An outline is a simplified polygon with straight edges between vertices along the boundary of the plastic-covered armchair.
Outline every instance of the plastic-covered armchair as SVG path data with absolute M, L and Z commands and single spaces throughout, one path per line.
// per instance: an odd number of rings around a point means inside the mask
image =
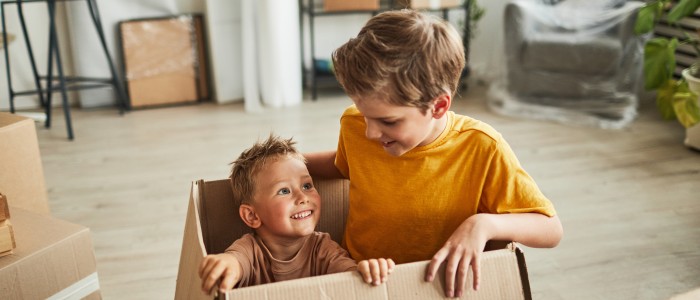
M 523 116 L 610 128 L 617 128 L 625 126 L 636 117 L 638 84 L 641 77 L 644 38 L 635 35 L 633 31 L 637 12 L 644 3 L 635 1 L 606 0 L 567 0 L 552 4 L 531 0 L 515 0 L 507 4 L 505 10 L 504 39 L 507 81 L 500 92 L 491 95 L 489 103 L 492 108 L 505 114 Z

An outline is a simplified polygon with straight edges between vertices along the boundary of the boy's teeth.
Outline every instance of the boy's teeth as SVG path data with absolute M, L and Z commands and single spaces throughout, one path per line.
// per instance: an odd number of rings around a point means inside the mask
M 306 211 L 304 212 L 298 213 L 292 216 L 293 219 L 298 219 L 306 217 L 310 215 L 311 213 L 311 211 Z

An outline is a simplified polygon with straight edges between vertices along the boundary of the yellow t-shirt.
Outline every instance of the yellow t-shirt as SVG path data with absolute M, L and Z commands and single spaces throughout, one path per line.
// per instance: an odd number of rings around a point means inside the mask
M 392 258 L 397 264 L 430 259 L 464 220 L 477 213 L 521 213 L 534 212 L 553 217 L 556 213 L 553 205 L 541 192 L 534 181 L 523 169 L 509 146 L 499 133 L 489 125 L 474 119 L 448 112 L 448 120 L 446 128 L 434 142 L 415 148 L 399 157 L 392 156 L 385 152 L 380 143 L 365 138 L 365 120 L 355 106 L 350 106 L 343 114 L 335 164 L 339 171 L 350 180 L 349 209 L 343 244 L 355 260 L 383 257 Z

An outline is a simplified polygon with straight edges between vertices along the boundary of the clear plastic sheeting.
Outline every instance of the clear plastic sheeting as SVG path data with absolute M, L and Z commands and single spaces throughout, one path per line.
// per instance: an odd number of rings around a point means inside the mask
M 562 123 L 610 128 L 622 128 L 636 118 L 639 84 L 641 79 L 644 37 L 636 36 L 633 31 L 637 12 L 644 3 L 635 1 L 609 0 L 605 1 L 567 0 L 552 5 L 533 0 L 516 0 L 507 4 L 505 9 L 504 40 L 505 61 L 502 65 L 505 70 L 493 70 L 505 75 L 491 85 L 488 97 L 489 108 L 502 114 L 558 121 Z
M 145 78 L 149 78 L 163 74 L 179 73 L 183 72 L 188 76 L 194 77 L 196 72 L 193 66 L 197 63 L 197 57 L 192 53 L 196 53 L 196 41 L 192 39 L 195 31 L 193 18 L 188 15 L 177 16 L 177 17 L 158 19 L 145 19 L 125 22 L 120 25 L 123 49 L 126 60 L 138 62 L 127 64 L 125 77 L 129 80 L 135 80 Z

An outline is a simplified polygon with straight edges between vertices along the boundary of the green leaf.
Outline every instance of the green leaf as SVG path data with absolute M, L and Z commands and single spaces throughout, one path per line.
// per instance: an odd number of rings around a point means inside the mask
M 672 79 L 666 81 L 663 85 L 659 87 L 657 91 L 656 104 L 659 111 L 664 119 L 669 120 L 675 119 L 675 112 L 673 106 L 673 99 L 678 85 L 676 80 Z
M 682 0 L 672 8 L 668 15 L 668 21 L 674 23 L 679 21 L 679 20 L 692 14 L 700 7 L 700 0 Z
M 638 13 L 637 19 L 635 25 L 634 32 L 638 35 L 644 34 L 652 31 L 655 25 L 655 13 L 656 7 L 650 4 L 647 4 L 642 7 Z
M 652 38 L 644 45 L 644 61 L 645 89 L 650 90 L 655 89 L 664 84 L 671 78 L 676 67 L 675 54 L 675 50 L 678 44 L 678 40 L 674 38 L 670 40 L 663 38 Z
M 678 92 L 673 95 L 672 102 L 672 107 L 677 118 L 684 127 L 688 128 L 700 122 L 700 108 L 698 105 L 698 96 L 690 91 L 687 87 L 687 83 L 685 83 L 685 89 L 679 89 Z

